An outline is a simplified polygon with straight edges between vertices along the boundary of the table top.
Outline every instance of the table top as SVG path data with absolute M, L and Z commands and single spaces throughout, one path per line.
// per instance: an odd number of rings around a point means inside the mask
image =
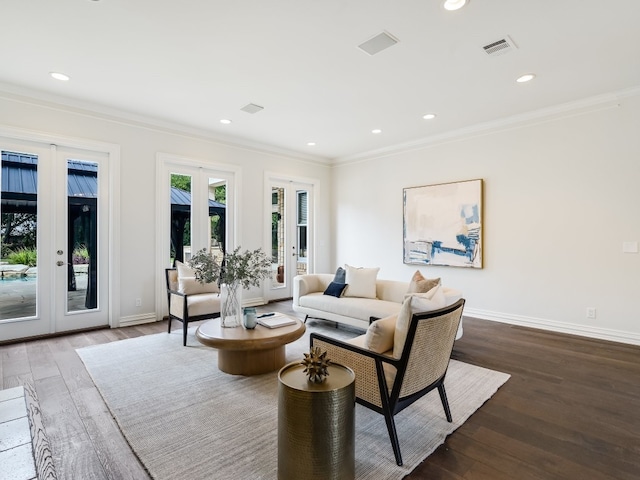
M 295 341 L 303 335 L 306 329 L 305 324 L 295 317 L 290 317 L 296 320 L 295 324 L 271 329 L 258 324 L 254 329 L 247 329 L 242 326 L 234 327 L 221 327 L 220 322 L 220 318 L 213 319 L 199 326 L 196 332 L 196 337 L 202 344 L 220 349 L 237 350 L 251 350 L 275 348 Z
M 353 370 L 340 364 L 331 363 L 327 368 L 329 375 L 326 376 L 323 382 L 319 383 L 310 382 L 306 373 L 304 372 L 305 366 L 299 362 L 295 362 L 284 366 L 280 371 L 278 376 L 281 383 L 293 389 L 301 391 L 332 391 L 341 389 L 355 382 L 355 375 Z

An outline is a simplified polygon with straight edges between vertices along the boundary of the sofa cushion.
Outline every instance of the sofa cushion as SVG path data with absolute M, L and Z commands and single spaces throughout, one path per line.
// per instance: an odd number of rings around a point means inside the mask
M 425 293 L 429 291 L 436 286 L 441 284 L 441 278 L 426 279 L 418 269 L 414 274 L 409 284 L 408 293 Z
M 329 284 L 329 285 L 323 293 L 324 295 L 328 295 L 333 296 L 338 298 L 341 297 L 344 291 L 347 286 L 347 284 L 343 283 L 339 283 L 334 281 Z
M 394 336 L 396 325 L 397 315 L 387 317 L 377 320 L 371 323 L 366 332 L 364 346 L 368 349 L 377 353 L 383 353 L 392 349 L 394 344 Z
M 397 314 L 401 307 L 400 303 L 382 300 L 365 298 L 350 298 L 344 297 L 338 298 L 327 295 L 323 295 L 323 292 L 315 292 L 303 296 L 299 298 L 299 306 L 315 310 L 353 318 L 367 322 L 367 326 L 371 316 L 382 318 Z
M 379 268 L 359 268 L 346 265 L 346 282 L 348 286 L 344 295 L 345 297 L 376 298 L 376 280 Z
M 398 315 L 394 337 L 393 354 L 394 358 L 400 358 L 403 350 L 406 339 L 411 318 L 414 313 L 425 312 L 435 310 L 446 306 L 446 299 L 442 287 L 438 285 L 428 292 L 419 294 L 407 294 Z

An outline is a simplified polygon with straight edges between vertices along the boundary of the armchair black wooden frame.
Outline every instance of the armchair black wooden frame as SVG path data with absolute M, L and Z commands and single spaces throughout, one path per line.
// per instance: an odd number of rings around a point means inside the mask
M 177 270 L 174 268 L 165 268 L 165 275 L 167 288 L 168 306 L 168 333 L 171 333 L 171 324 L 174 319 L 183 323 L 183 346 L 186 346 L 188 327 L 188 322 L 217 318 L 220 316 L 220 312 L 200 315 L 190 316 L 188 310 L 188 299 L 189 295 L 182 293 L 177 290 L 171 289 L 170 273 Z M 175 295 L 183 298 L 182 318 L 171 313 L 171 295 Z
M 353 369 L 356 375 L 356 402 L 383 415 L 385 420 L 397 464 L 402 466 L 402 459 L 394 416 L 434 389 L 438 391 L 448 423 L 453 421 L 447 398 L 444 382 L 459 323 L 461 318 L 465 300 L 460 298 L 456 303 L 438 310 L 412 315 L 404 347 L 401 356 L 397 359 L 387 355 L 381 354 L 323 335 L 315 333 L 310 334 L 310 344 L 327 351 L 327 358 L 336 363 L 340 363 Z M 384 365 L 395 366 L 396 372 L 391 388 L 387 384 Z

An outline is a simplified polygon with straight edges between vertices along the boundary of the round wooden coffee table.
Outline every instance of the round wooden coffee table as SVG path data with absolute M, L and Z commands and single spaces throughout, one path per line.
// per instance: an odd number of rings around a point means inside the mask
M 240 375 L 253 375 L 265 373 L 280 369 L 285 363 L 285 345 L 299 339 L 305 332 L 305 325 L 297 318 L 295 324 L 271 329 L 258 324 L 255 329 L 247 329 L 242 326 L 231 328 L 221 327 L 219 318 L 201 324 L 196 331 L 196 337 L 203 344 L 218 349 L 218 368 L 225 373 Z

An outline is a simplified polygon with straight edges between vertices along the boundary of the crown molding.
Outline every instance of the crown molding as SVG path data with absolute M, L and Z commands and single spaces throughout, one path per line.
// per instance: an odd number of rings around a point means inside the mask
M 434 146 L 466 139 L 471 137 L 490 134 L 511 129 L 518 128 L 583 114 L 620 106 L 620 101 L 625 98 L 640 96 L 640 85 L 613 93 L 604 94 L 520 114 L 489 122 L 485 122 L 439 134 L 400 144 L 344 157 L 334 158 L 332 162 L 334 166 L 361 162 L 415 150 L 428 148 Z
M 108 121 L 113 123 L 147 129 L 206 141 L 233 148 L 253 151 L 258 153 L 272 155 L 291 160 L 305 162 L 323 166 L 329 166 L 331 162 L 329 158 L 307 154 L 253 141 L 230 135 L 221 135 L 212 131 L 201 129 L 129 112 L 111 107 L 53 94 L 16 85 L 0 82 L 0 98 L 12 101 L 75 114 Z

